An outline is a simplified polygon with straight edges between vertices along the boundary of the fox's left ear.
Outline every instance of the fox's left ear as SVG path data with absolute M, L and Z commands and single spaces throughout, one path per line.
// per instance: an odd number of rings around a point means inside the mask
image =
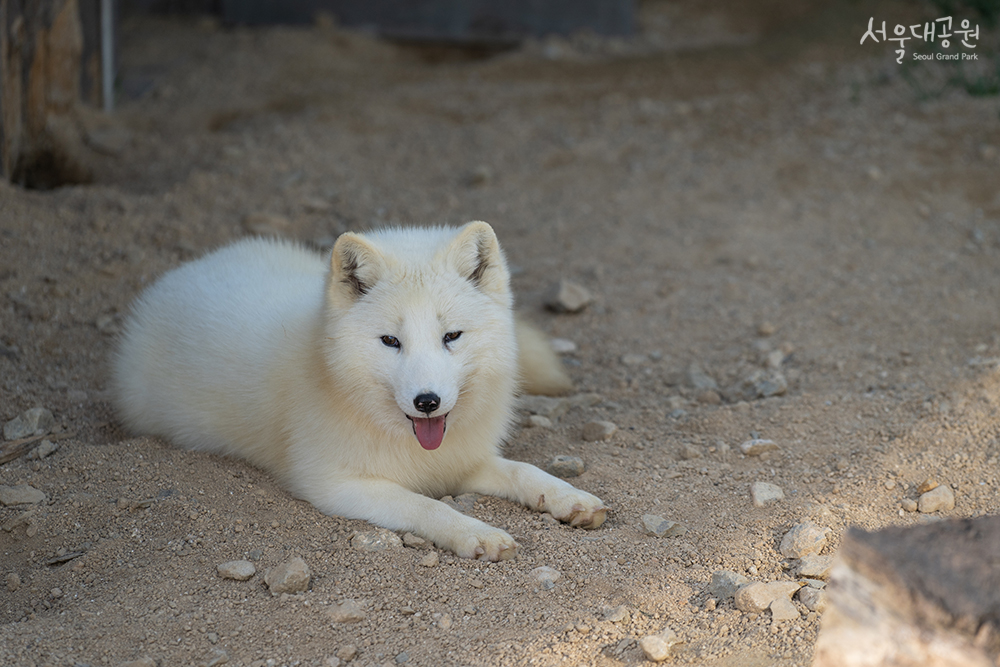
M 449 245 L 447 251 L 459 273 L 464 276 L 478 288 L 487 293 L 505 294 L 509 292 L 509 275 L 504 257 L 495 234 L 491 226 L 485 222 L 476 221 L 468 223 L 461 228 L 455 238 Z

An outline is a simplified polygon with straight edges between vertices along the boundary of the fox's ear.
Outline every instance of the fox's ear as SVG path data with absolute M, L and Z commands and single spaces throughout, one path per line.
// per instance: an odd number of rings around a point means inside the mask
M 491 226 L 483 221 L 473 221 L 463 226 L 447 249 L 457 270 L 478 288 L 487 292 L 505 293 L 509 291 L 509 275 L 504 257 L 495 234 Z
M 353 301 L 358 299 L 369 291 L 375 284 L 385 268 L 384 259 L 380 251 L 361 235 L 348 232 L 339 236 L 333 248 L 330 263 L 330 292 L 338 291 Z

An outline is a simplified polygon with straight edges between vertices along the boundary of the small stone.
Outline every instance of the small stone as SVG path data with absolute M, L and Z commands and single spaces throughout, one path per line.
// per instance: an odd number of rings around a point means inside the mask
M 749 583 L 749 579 L 738 573 L 726 570 L 721 570 L 713 572 L 708 591 L 712 596 L 721 600 L 725 600 L 733 597 L 739 588 Z
M 800 618 L 800 614 L 793 603 L 789 598 L 779 597 L 771 602 L 769 606 L 773 621 L 796 620 Z
M 709 598 L 705 603 L 703 607 L 704 611 L 714 611 L 717 607 L 718 601 L 714 598 Z
M 626 605 L 622 605 L 605 610 L 604 615 L 604 619 L 612 623 L 628 623 L 631 618 L 631 613 L 629 609 Z
M 592 421 L 584 425 L 583 430 L 583 439 L 590 442 L 599 441 L 606 441 L 611 439 L 617 431 L 617 426 L 613 423 L 609 421 Z
M 358 648 L 353 644 L 346 644 L 338 649 L 335 656 L 346 662 L 349 662 L 355 658 L 358 654 Z
M 432 543 L 419 536 L 413 534 L 413 533 L 408 532 L 403 534 L 402 541 L 404 546 L 409 548 L 420 549 L 429 549 L 433 547 Z
M 740 444 L 739 448 L 742 453 L 747 456 L 758 456 L 766 452 L 774 451 L 779 449 L 778 445 L 773 441 L 768 439 L 758 439 L 754 438 L 746 441 Z
M 10 486 L 0 485 L 0 505 L 7 506 L 23 504 L 38 504 L 46 501 L 46 493 L 27 485 Z
M 799 562 L 798 571 L 798 576 L 814 579 L 826 580 L 829 576 L 833 560 L 833 556 L 823 556 L 812 554 L 801 557 Z
M 909 512 L 916 512 L 918 509 L 918 504 L 915 500 L 908 498 L 904 498 L 901 502 L 901 507 L 904 511 Z
M 883 485 L 886 490 L 891 490 L 895 488 L 896 484 L 895 480 L 889 479 L 885 481 Z
M 757 370 L 747 380 L 745 384 L 749 386 L 748 394 L 750 398 L 766 398 L 783 395 L 787 392 L 788 386 L 787 380 L 783 374 L 777 371 L 761 371 Z
M 759 323 L 757 327 L 757 332 L 759 336 L 764 337 L 768 337 L 774 334 L 777 330 L 776 326 L 772 323 L 768 321 L 764 321 Z
M 704 391 L 699 392 L 695 398 L 697 402 L 703 405 L 720 405 L 722 402 L 722 397 L 717 391 L 709 389 Z
M 424 567 L 428 567 L 428 568 L 437 566 L 439 563 L 439 554 L 435 551 L 430 551 L 420 560 L 419 564 Z
M 328 656 L 323 663 L 323 667 L 340 667 L 342 663 L 339 657 L 333 656 Z
M 70 403 L 78 405 L 87 401 L 88 399 L 88 395 L 86 391 L 75 389 L 71 389 L 67 391 L 67 399 Z
M 766 482 L 757 481 L 751 484 L 751 495 L 753 503 L 756 507 L 763 507 L 771 503 L 783 500 L 785 496 L 781 488 L 774 484 Z
M 783 538 L 779 547 L 779 552 L 787 558 L 801 558 L 807 555 L 818 553 L 824 548 L 827 542 L 827 536 L 830 531 L 830 528 L 821 528 L 809 520 L 794 526 Z
M 551 420 L 556 419 L 566 413 L 570 406 L 569 400 L 565 398 L 543 396 L 537 395 L 523 395 L 518 401 L 518 405 L 519 409 L 530 415 L 536 415 L 545 417 Z
M 217 633 L 213 632 L 207 632 L 206 637 L 211 644 L 215 644 L 219 642 L 219 637 Z M 215 664 L 220 664 L 219 662 Z
M 401 652 L 395 656 L 395 662 L 398 664 L 403 664 L 409 661 L 409 655 L 405 652 Z
M 470 172 L 466 178 L 466 184 L 470 187 L 475 187 L 482 186 L 493 180 L 493 173 L 491 168 L 487 165 L 479 165 Z
M 288 219 L 282 216 L 265 213 L 253 213 L 246 216 L 243 221 L 243 227 L 248 233 L 260 236 L 281 236 L 287 233 L 291 225 Z
M 570 478 L 577 477 L 585 471 L 585 465 L 583 461 L 580 457 L 568 455 L 557 455 L 550 461 L 546 467 L 547 472 L 557 477 L 564 478 Z
M 748 584 L 740 588 L 734 596 L 735 606 L 741 611 L 748 613 L 762 613 L 769 608 L 774 601 L 779 598 L 789 599 L 803 585 L 797 582 L 776 581 L 767 583 L 757 582 Z
M 644 514 L 641 520 L 642 526 L 645 533 L 659 538 L 668 537 L 676 537 L 684 534 L 688 531 L 683 525 L 656 515 L 648 514 Z
M 18 574 L 12 572 L 7 575 L 6 580 L 6 584 L 9 591 L 12 592 L 18 590 L 21 584 L 21 580 Z
M 709 375 L 695 362 L 689 366 L 687 374 L 689 383 L 697 390 L 704 391 L 710 390 L 714 391 L 718 390 L 718 385 L 715 379 Z
M 827 601 L 828 597 L 826 591 L 817 589 L 812 587 L 804 587 L 798 590 L 798 599 L 811 611 L 822 613 L 825 609 L 827 605 Z
M 45 408 L 36 407 L 28 410 L 4 424 L 3 435 L 6 440 L 15 440 L 37 435 L 41 435 L 49 432 L 54 424 L 53 414 Z
M 50 593 L 51 597 L 56 598 L 61 598 L 63 596 L 63 592 L 61 588 L 56 587 L 56 588 L 51 589 Z
M 531 428 L 540 428 L 549 429 L 553 428 L 553 422 L 548 418 L 540 415 L 528 414 L 524 421 L 524 426 Z
M 381 528 L 376 530 L 357 533 L 351 540 L 351 546 L 361 551 L 374 552 L 378 552 L 391 551 L 403 548 L 403 540 L 395 533 Z
M 571 340 L 559 338 L 552 338 L 550 342 L 551 349 L 557 354 L 563 355 L 575 353 L 578 349 L 576 343 Z
M 222 563 L 217 566 L 217 573 L 221 578 L 240 581 L 244 581 L 252 577 L 256 572 L 256 568 L 251 562 L 244 560 L 235 560 Z
M 623 365 L 632 367 L 637 366 L 641 366 L 647 364 L 649 360 L 647 356 L 643 354 L 633 353 L 626 353 L 620 358 Z
M 581 311 L 594 300 L 591 294 L 585 287 L 566 279 L 562 279 L 551 287 L 545 299 L 546 305 L 555 312 L 574 313 Z
M 700 458 L 703 456 L 701 449 L 689 443 L 683 443 L 680 452 L 680 460 L 692 460 Z
M 529 574 L 531 578 L 539 584 L 543 589 L 548 590 L 554 587 L 555 582 L 561 578 L 561 573 L 557 570 L 548 566 L 543 566 L 532 569 Z
M 294 557 L 269 570 L 265 575 L 264 580 L 273 595 L 284 593 L 295 593 L 307 590 L 311 576 L 309 568 L 303 559 Z
M 143 657 L 130 661 L 118 664 L 118 667 L 156 667 L 157 663 L 151 656 L 144 656 Z
M 475 505 L 479 498 L 478 494 L 470 493 L 466 493 L 456 497 L 448 496 L 441 498 L 441 501 L 458 511 L 464 514 L 469 514 L 473 512 Z
M 327 613 L 333 623 L 355 623 L 364 619 L 366 615 L 363 609 L 359 603 L 352 599 L 346 599 L 338 603 L 332 605 L 328 608 Z M 339 649 L 337 656 L 343 660 L 347 661 L 351 660 L 353 656 L 346 658 Z
M 438 627 L 444 630 L 450 630 L 453 625 L 453 620 L 451 614 L 443 613 L 437 622 Z
M 916 490 L 919 495 L 921 495 L 939 487 L 939 483 L 932 479 L 927 479 L 918 486 Z
M 955 508 L 955 495 L 951 488 L 947 485 L 941 485 L 921 495 L 918 500 L 918 508 L 921 513 L 931 513 L 941 511 L 949 511 Z
M 33 460 L 38 460 L 46 458 L 58 450 L 59 446 L 46 438 L 35 448 L 30 452 L 27 458 Z
M 766 366 L 771 369 L 775 370 L 781 367 L 785 360 L 786 356 L 783 350 L 777 349 L 768 353 L 766 357 Z
M 680 642 L 675 633 L 667 627 L 658 634 L 646 636 L 639 640 L 639 645 L 648 660 L 656 662 L 662 662 L 671 656 L 671 647 Z

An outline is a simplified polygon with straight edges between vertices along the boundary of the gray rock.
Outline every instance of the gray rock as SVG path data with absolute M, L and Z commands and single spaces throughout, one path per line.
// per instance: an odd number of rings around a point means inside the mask
M 573 354 L 578 350 L 577 345 L 571 340 L 559 338 L 554 338 L 550 340 L 550 345 L 553 351 L 557 354 L 563 355 L 564 354 Z
M 439 554 L 435 551 L 429 551 L 425 556 L 421 558 L 419 564 L 424 567 L 428 567 L 428 568 L 437 566 L 439 563 Z
M 769 606 L 773 621 L 796 620 L 800 618 L 800 614 L 791 599 L 783 597 L 779 597 L 771 602 Z
M 694 460 L 703 456 L 701 449 L 689 443 L 684 443 L 681 448 L 680 453 L 680 460 Z
M 826 580 L 829 576 L 833 560 L 833 556 L 823 556 L 811 554 L 800 558 L 798 569 L 798 576 L 813 579 Z
M 748 578 L 738 573 L 726 570 L 721 570 L 713 572 L 711 581 L 709 585 L 709 592 L 712 596 L 721 600 L 732 598 L 739 588 L 749 583 Z
M 539 584 L 543 589 L 548 590 L 554 587 L 556 581 L 558 581 L 562 576 L 560 572 L 554 568 L 547 566 L 542 566 L 532 569 L 529 574 L 532 580 Z
M 587 289 L 576 283 L 562 278 L 550 288 L 545 298 L 546 306 L 555 312 L 574 313 L 581 311 L 593 301 L 593 297 Z
M 458 511 L 464 514 L 470 514 L 474 509 L 475 505 L 479 498 L 478 494 L 470 493 L 466 493 L 456 497 L 448 496 L 441 498 L 441 501 Z
M 628 623 L 631 618 L 631 613 L 629 609 L 626 605 L 622 605 L 605 610 L 603 615 L 605 620 L 614 623 Z
M 759 370 L 755 370 L 744 382 L 744 387 L 743 394 L 748 398 L 766 398 L 783 395 L 787 392 L 788 386 L 787 380 L 783 374 L 774 370 L 767 371 Z
M 745 455 L 750 456 L 758 456 L 766 452 L 774 451 L 779 449 L 778 445 L 771 440 L 765 439 L 752 439 L 741 443 L 739 447 L 741 452 Z
M 650 361 L 647 356 L 643 354 L 633 353 L 626 353 L 620 358 L 623 365 L 632 367 L 637 366 L 641 366 L 646 364 Z
M 408 532 L 403 534 L 402 541 L 404 546 L 409 548 L 420 549 L 429 549 L 433 547 L 432 543 L 423 538 Z
M 918 500 L 918 508 L 921 513 L 931 513 L 941 511 L 949 511 L 955 508 L 955 495 L 951 488 L 945 484 L 939 486 L 922 494 Z
M 803 585 L 797 582 L 779 581 L 766 583 L 758 582 L 748 584 L 740 588 L 734 596 L 735 606 L 740 610 L 747 613 L 762 613 L 769 608 L 774 601 L 781 598 L 789 599 Z
M 592 421 L 584 425 L 582 434 L 585 441 L 603 441 L 610 440 L 617 431 L 617 425 L 609 421 Z
M 751 484 L 751 496 L 753 503 L 756 507 L 763 507 L 767 505 L 784 499 L 784 494 L 781 488 L 774 484 L 766 482 L 758 481 Z
M 528 414 L 523 422 L 524 426 L 531 428 L 536 428 L 549 429 L 553 428 L 553 422 L 547 417 L 534 414 Z
M 901 502 L 901 507 L 904 511 L 909 512 L 916 512 L 918 509 L 918 504 L 915 500 L 908 498 L 904 498 Z
M 0 484 L 0 505 L 7 506 L 23 504 L 38 504 L 46 501 L 46 494 L 43 492 L 28 485 L 6 486 Z
M 346 644 L 338 649 L 336 652 L 336 657 L 346 662 L 353 660 L 358 654 L 358 648 L 353 644 Z
M 662 662 L 670 657 L 672 647 L 680 642 L 676 634 L 667 627 L 658 634 L 645 636 L 639 640 L 639 645 L 648 660 L 656 662 Z
M 28 410 L 4 424 L 3 435 L 6 440 L 14 440 L 49 433 L 54 423 L 53 414 L 45 408 L 37 407 Z
M 827 595 L 826 591 L 807 586 L 802 588 L 798 592 L 798 599 L 811 611 L 822 613 L 825 609 L 827 605 Z
M 264 579 L 272 594 L 295 593 L 307 590 L 311 576 L 309 568 L 303 559 L 296 556 L 270 569 L 265 575 Z
M 11 572 L 6 577 L 6 584 L 9 591 L 13 592 L 19 589 L 21 585 L 21 579 L 17 573 Z
M 379 528 L 379 529 L 357 533 L 351 540 L 351 546 L 361 551 L 378 552 L 395 550 L 403 548 L 403 540 L 394 532 Z
M 810 554 L 818 553 L 825 547 L 830 528 L 821 528 L 811 521 L 806 521 L 795 526 L 785 534 L 779 546 L 779 552 L 787 558 L 802 558 Z
M 656 515 L 648 514 L 644 514 L 641 520 L 642 526 L 645 533 L 659 538 L 666 537 L 676 537 L 684 534 L 688 531 L 683 525 Z
M 27 458 L 31 460 L 38 460 L 46 458 L 58 450 L 59 445 L 47 439 L 45 439 L 28 454 Z
M 530 415 L 536 415 L 545 417 L 551 420 L 556 419 L 566 413 L 570 406 L 569 402 L 566 398 L 552 397 L 536 395 L 524 395 L 519 398 L 518 403 L 519 409 Z
M 585 471 L 585 465 L 583 461 L 580 457 L 568 455 L 557 455 L 550 461 L 546 467 L 547 472 L 557 477 L 564 478 L 570 478 L 577 477 Z
M 364 619 L 366 615 L 361 605 L 353 599 L 347 599 L 330 606 L 327 613 L 331 620 L 336 623 L 355 623 Z M 344 647 L 336 653 L 338 658 L 349 662 L 357 653 L 356 648 L 350 657 L 344 657 L 351 651 L 344 651 L 348 647 Z
M 395 656 L 395 662 L 398 664 L 403 664 L 409 661 L 409 655 L 405 652 L 401 652 Z
M 252 577 L 256 572 L 256 568 L 251 562 L 244 560 L 235 560 L 222 563 L 217 566 L 217 573 L 221 578 L 240 581 L 244 581 Z
M 716 380 L 709 375 L 695 362 L 688 367 L 687 375 L 689 383 L 697 390 L 703 391 L 708 390 L 716 391 L 719 388 Z

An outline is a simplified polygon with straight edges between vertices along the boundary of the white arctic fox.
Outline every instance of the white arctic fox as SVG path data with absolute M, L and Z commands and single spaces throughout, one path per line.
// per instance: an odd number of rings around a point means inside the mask
M 498 452 L 509 427 L 518 379 L 518 337 L 525 337 L 529 350 L 521 360 L 529 390 L 561 388 L 566 380 L 553 354 L 538 342 L 538 333 L 515 323 L 506 262 L 491 226 L 475 221 L 460 228 L 391 229 L 367 234 L 344 233 L 336 242 L 328 265 L 320 256 L 289 242 L 260 239 L 243 240 L 169 272 L 140 297 L 126 326 L 113 373 L 117 404 L 125 423 L 136 431 L 162 436 L 188 448 L 241 457 L 273 473 L 288 490 L 329 514 L 364 519 L 389 529 L 412 531 L 463 557 L 493 560 L 513 558 L 519 545 L 507 533 L 460 513 L 432 497 L 472 492 L 508 498 L 582 528 L 598 528 L 608 513 L 601 500 L 528 464 L 503 459 Z

